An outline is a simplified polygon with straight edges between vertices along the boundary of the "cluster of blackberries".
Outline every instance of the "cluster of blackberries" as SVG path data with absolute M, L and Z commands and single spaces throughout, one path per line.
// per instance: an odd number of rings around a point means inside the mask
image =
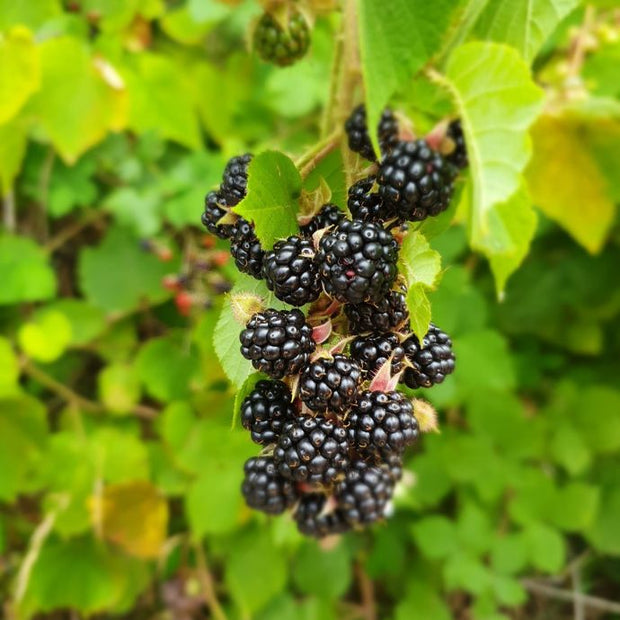
M 455 167 L 423 141 L 397 141 L 397 123 L 389 110 L 383 114 L 379 131 L 383 158 L 377 176 L 360 180 L 349 189 L 349 217 L 334 204 L 327 204 L 293 236 L 276 243 L 270 251 L 262 249 L 251 224 L 229 211 L 246 194 L 248 155 L 233 159 L 226 168 L 221 188 L 207 196 L 203 223 L 216 235 L 231 239 L 231 251 L 240 270 L 262 279 L 278 299 L 297 308 L 289 310 L 264 309 L 253 314 L 240 334 L 241 354 L 270 379 L 260 380 L 241 405 L 241 421 L 255 442 L 263 446 L 262 454 L 246 461 L 242 491 L 248 506 L 275 515 L 291 508 L 300 532 L 318 537 L 364 526 L 383 518 L 402 472 L 402 456 L 420 432 L 411 400 L 395 388 L 400 381 L 411 388 L 432 387 L 453 372 L 455 360 L 450 338 L 433 323 L 421 341 L 411 332 L 404 284 L 400 281 L 397 266 L 399 243 L 393 229 L 406 221 L 434 215 L 445 209 L 451 193 Z M 354 149 L 369 156 L 372 152 L 362 108 L 358 108 L 346 124 Z M 311 303 L 308 317 L 298 308 Z

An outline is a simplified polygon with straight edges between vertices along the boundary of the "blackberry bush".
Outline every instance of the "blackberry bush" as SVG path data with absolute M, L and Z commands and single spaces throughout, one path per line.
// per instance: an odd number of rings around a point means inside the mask
M 305 55 L 310 45 L 310 29 L 308 23 L 301 13 L 293 12 L 289 17 L 285 27 L 269 13 L 264 13 L 255 27 L 253 35 L 253 48 L 263 60 L 281 66 L 286 66 L 294 63 Z
M 407 221 L 421 221 L 430 216 L 436 216 L 448 207 L 453 191 L 453 179 L 455 175 L 455 168 L 439 153 L 431 148 L 424 139 L 413 141 L 399 141 L 381 163 L 377 177 L 379 188 L 379 195 L 388 203 L 392 205 L 400 219 Z
M 410 388 L 430 387 L 444 381 L 445 377 L 453 372 L 455 367 L 455 358 L 452 348 L 452 342 L 449 336 L 439 328 L 431 323 L 428 331 L 421 344 L 415 335 L 411 335 L 403 344 L 406 356 L 411 366 L 404 371 L 403 382 Z
M 268 309 L 265 311 L 254 314 L 240 335 L 241 347 L 241 352 L 244 357 L 252 362 L 254 368 L 276 379 L 280 379 L 288 375 L 296 374 L 304 368 L 309 360 L 310 354 L 314 352 L 316 345 L 312 337 L 312 327 L 307 323 L 301 310 L 283 311 Z
M 314 254 L 314 247 L 310 241 L 292 235 L 287 240 L 276 243 L 273 249 L 265 254 L 262 268 L 265 281 L 269 289 L 273 291 L 277 298 L 293 306 L 302 306 L 317 299 L 321 291 L 318 269 Z
M 343 220 L 334 230 L 329 232 L 321 239 L 316 259 L 319 266 L 319 273 L 326 293 L 341 301 L 351 303 L 360 303 L 364 301 L 378 301 L 388 293 L 397 275 L 398 245 L 392 235 L 376 223 L 357 220 Z
M 262 380 L 257 383 L 253 390 L 244 400 L 241 406 L 241 422 L 244 428 L 250 431 L 252 439 L 256 443 L 264 445 L 272 444 L 279 438 L 283 425 L 294 418 L 296 412 L 292 400 L 292 394 L 287 385 L 280 381 L 270 381 Z

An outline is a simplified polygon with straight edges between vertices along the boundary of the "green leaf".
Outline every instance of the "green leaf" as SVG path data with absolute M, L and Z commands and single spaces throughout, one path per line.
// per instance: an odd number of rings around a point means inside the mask
M 617 527 L 620 520 L 620 489 L 616 484 L 603 489 L 600 506 L 595 519 L 589 528 L 586 533 L 587 538 L 596 549 L 603 553 L 612 554 L 616 556 L 620 554 L 620 528 Z
M 136 360 L 138 376 L 143 383 L 147 392 L 156 399 L 166 402 L 185 399 L 191 394 L 196 382 L 199 369 L 199 362 L 194 350 L 183 342 L 181 334 L 172 334 L 163 337 L 151 339 L 140 351 Z
M 64 298 L 55 301 L 47 305 L 46 310 L 57 312 L 65 316 L 69 322 L 71 327 L 71 345 L 85 345 L 101 334 L 107 328 L 104 311 L 98 308 L 81 299 Z
M 136 309 L 142 301 L 156 302 L 165 300 L 170 294 L 162 287 L 162 277 L 174 269 L 172 264 L 162 262 L 155 256 L 140 248 L 139 241 L 128 232 L 120 228 L 114 228 L 109 230 L 104 240 L 99 246 L 82 250 L 79 260 L 79 284 L 86 297 L 93 305 L 102 309 L 109 313 L 130 311 Z
M 428 558 L 435 559 L 443 559 L 455 553 L 458 548 L 458 544 L 456 528 L 454 523 L 445 517 L 441 516 L 429 516 L 415 523 L 412 527 L 412 531 L 414 539 L 421 550 Z
M 588 447 L 595 453 L 613 453 L 620 448 L 620 391 L 604 386 L 591 386 L 580 392 L 571 411 L 573 420 Z
M 360 49 L 368 115 L 368 127 L 377 127 L 382 110 L 396 92 L 411 80 L 417 71 L 440 49 L 444 35 L 451 22 L 452 16 L 459 3 L 452 0 L 437 0 L 431 3 L 421 0 L 392 0 L 386 3 L 380 0 L 360 0 L 359 5 L 359 23 Z M 376 132 L 371 132 L 375 150 L 379 152 Z
M 518 573 L 524 569 L 527 564 L 528 556 L 522 534 L 508 534 L 493 540 L 491 550 L 491 565 L 494 570 L 502 574 L 513 575 Z
M 406 594 L 405 598 L 399 603 L 396 609 L 396 620 L 451 620 L 453 616 L 450 610 L 444 601 L 444 597 L 439 594 L 434 586 L 430 583 L 415 579 L 409 585 L 405 590 Z
M 34 95 L 28 105 L 28 111 L 36 116 L 41 126 L 65 161 L 72 164 L 85 151 L 103 139 L 109 130 L 118 129 L 124 125 L 124 94 L 115 83 L 111 84 L 105 80 L 102 61 L 95 61 L 86 43 L 68 36 L 49 38 L 40 45 L 41 69 L 42 78 L 40 90 Z
M 13 0 L 0 0 L 0 30 L 6 30 L 11 26 L 20 24 L 26 26 L 32 30 L 36 30 L 42 26 L 45 22 L 60 15 L 62 11 L 60 0 L 39 0 L 35 3 L 29 2 L 17 2 Z
M 510 606 L 518 606 L 526 602 L 528 598 L 527 592 L 518 580 L 508 577 L 500 575 L 493 575 L 491 580 L 493 592 L 494 592 L 498 602 L 503 605 Z
M 472 246 L 490 256 L 497 254 L 505 256 L 494 268 L 504 279 L 520 260 L 531 236 L 532 216 L 527 213 L 529 206 L 524 198 L 509 200 L 522 186 L 522 172 L 530 156 L 531 148 L 528 130 L 540 111 L 543 93 L 533 82 L 528 68 L 514 49 L 493 43 L 472 42 L 457 48 L 449 58 L 445 76 L 435 76 L 437 80 L 447 88 L 453 98 L 462 123 L 467 145 L 470 175 L 464 196 L 469 208 L 469 235 Z M 502 203 L 509 203 L 502 209 L 498 209 Z M 524 231 L 528 234 L 519 242 Z M 510 218 L 517 218 L 513 224 Z
M 303 182 L 303 189 L 309 192 L 313 191 L 319 188 L 322 180 L 327 184 L 332 194 L 330 202 L 334 203 L 341 208 L 345 208 L 347 203 L 347 189 L 341 150 L 337 149 L 321 160 L 318 164 L 308 175 Z
M 254 617 L 254 613 L 264 607 L 273 597 L 284 589 L 287 579 L 287 562 L 281 551 L 274 546 L 270 539 L 268 531 L 263 528 L 259 531 L 253 531 L 244 537 L 232 546 L 226 569 L 226 582 L 233 598 L 241 610 L 241 615 L 248 618 Z M 260 579 L 255 579 L 256 575 L 260 575 Z
M 152 131 L 163 137 L 173 140 L 192 149 L 199 149 L 201 140 L 197 114 L 193 101 L 193 97 L 187 79 L 187 74 L 183 67 L 166 56 L 143 52 L 138 55 L 135 70 L 126 74 L 127 86 L 131 95 L 129 107 L 129 126 L 141 133 Z
M 323 549 L 314 541 L 306 541 L 296 555 L 293 571 L 293 579 L 298 589 L 305 594 L 313 594 L 321 598 L 336 599 L 344 594 L 350 586 L 352 578 L 350 553 L 344 544 L 340 544 L 329 550 Z M 327 574 L 330 578 L 326 579 Z
M 33 466 L 44 448 L 47 432 L 46 412 L 44 407 L 34 398 L 27 396 L 20 397 L 16 396 L 0 400 L 0 500 L 11 502 L 22 491 L 32 472 Z
M 94 158 L 86 156 L 79 159 L 75 165 L 68 166 L 59 161 L 54 164 L 49 189 L 48 211 L 54 217 L 62 217 L 78 207 L 87 207 L 95 203 L 97 196 L 97 186 L 93 181 L 98 164 Z M 45 202 L 45 195 L 39 195 L 39 200 Z
M 43 546 L 35 562 L 27 583 L 24 597 L 18 608 L 28 617 L 36 612 L 48 612 L 58 609 L 72 608 L 86 615 L 107 611 L 121 611 L 131 606 L 137 596 L 147 584 L 149 572 L 145 564 L 112 551 L 90 536 L 65 540 L 49 540 Z
M 0 397 L 11 396 L 15 394 L 18 390 L 18 380 L 20 373 L 19 363 L 10 341 L 0 335 Z
M 71 325 L 64 315 L 54 310 L 50 310 L 38 314 L 35 320 L 24 323 L 19 327 L 18 340 L 23 351 L 29 356 L 36 360 L 43 362 L 52 362 L 59 358 L 65 351 L 71 341 Z
M 599 489 L 595 486 L 579 482 L 571 482 L 558 490 L 554 507 L 553 523 L 562 530 L 573 532 L 581 531 L 587 529 L 593 521 L 598 512 L 599 498 Z
M 4 275 L 3 285 L 0 289 L 0 305 L 24 302 L 45 300 L 54 296 L 56 288 L 55 274 L 48 264 L 46 256 L 42 249 L 37 246 L 35 242 L 27 238 L 0 234 L 0 270 Z
M 38 51 L 34 43 L 32 35 L 28 29 L 18 26 L 5 33 L 0 38 L 0 125 L 14 117 L 32 93 L 38 88 L 40 77 Z
M 531 564 L 539 570 L 551 573 L 555 573 L 559 571 L 564 564 L 566 557 L 566 549 L 565 542 L 561 535 L 554 529 L 539 523 L 534 523 L 524 531 L 524 540 L 530 559 Z
M 608 182 L 601 169 L 594 150 L 590 145 L 590 138 L 612 130 L 607 121 L 584 121 L 571 117 L 544 116 L 538 121 L 533 130 L 534 154 L 527 171 L 529 186 L 534 202 L 543 212 L 566 230 L 578 242 L 593 254 L 600 250 L 615 219 L 616 208 L 609 187 Z M 562 178 L 562 183 L 550 184 L 550 178 Z
M 449 590 L 462 589 L 473 594 L 478 595 L 482 594 L 490 586 L 492 577 L 490 571 L 482 562 L 479 558 L 464 552 L 453 554 L 447 561 L 444 568 L 444 578 L 446 586 Z
M 104 207 L 110 212 L 114 214 L 118 223 L 131 228 L 135 235 L 144 238 L 152 237 L 159 231 L 162 225 L 161 210 L 161 196 L 151 188 L 143 191 L 128 187 L 122 187 L 109 194 L 104 203 Z
M 399 265 L 400 273 L 404 275 L 408 287 L 407 298 L 407 303 L 411 319 L 411 328 L 421 341 L 427 333 L 431 318 L 431 310 L 430 303 L 426 294 L 426 290 L 434 288 L 441 269 L 441 257 L 438 252 L 432 249 L 424 236 L 418 232 L 413 232 L 406 236 L 401 247 L 399 255 Z
M 106 366 L 97 376 L 99 397 L 104 405 L 110 412 L 118 414 L 129 414 L 134 406 L 139 402 L 141 393 L 140 384 L 134 367 L 123 363 L 117 363 Z
M 510 3 L 494 2 L 489 2 L 475 26 L 474 33 L 481 39 L 494 41 L 511 45 L 517 49 L 528 63 L 531 63 L 542 46 L 558 25 L 569 13 L 579 5 L 579 0 L 514 0 Z
M 579 432 L 575 426 L 567 421 L 563 421 L 563 423 L 554 429 L 554 433 L 550 445 L 551 453 L 557 463 L 561 465 L 573 476 L 584 472 L 590 465 L 592 461 L 592 455 L 590 450 L 584 440 L 583 434 Z
M 15 179 L 20 170 L 26 150 L 27 139 L 26 132 L 26 123 L 19 119 L 14 119 L 6 125 L 0 125 L 0 196 L 6 196 L 11 190 Z
M 248 188 L 246 197 L 232 210 L 254 224 L 257 235 L 264 247 L 270 248 L 277 239 L 284 238 L 298 232 L 297 216 L 298 208 L 298 200 L 302 186 L 301 177 L 293 162 L 283 154 L 276 151 L 267 151 L 254 157 L 248 166 Z

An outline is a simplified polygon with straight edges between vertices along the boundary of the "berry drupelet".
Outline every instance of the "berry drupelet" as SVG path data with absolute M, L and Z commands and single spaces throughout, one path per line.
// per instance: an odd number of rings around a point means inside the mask
M 241 406 L 241 422 L 244 428 L 250 431 L 253 442 L 263 445 L 268 445 L 276 442 L 280 435 L 283 425 L 294 418 L 296 413 L 292 400 L 292 395 L 287 385 L 280 381 L 270 381 L 262 380 L 257 383 L 252 391 L 244 400 Z
M 431 148 L 424 139 L 413 141 L 399 141 L 381 163 L 377 177 L 379 188 L 379 194 L 385 201 L 393 206 L 399 218 L 404 221 L 420 221 L 430 216 L 436 216 L 448 207 L 453 191 L 453 180 L 456 170 L 441 154 Z
M 346 430 L 319 415 L 315 417 L 303 415 L 285 425 L 273 455 L 280 473 L 287 479 L 314 484 L 329 485 L 344 475 L 349 465 L 349 447 Z
M 296 236 L 291 236 L 286 240 L 277 242 L 272 250 L 266 253 L 263 260 L 263 276 L 269 289 L 273 291 L 276 297 L 285 303 L 295 306 L 302 306 L 317 299 L 321 291 L 321 286 L 318 274 L 318 267 L 314 259 L 314 247 L 310 241 Z
M 300 233 L 302 237 L 310 239 L 313 234 L 319 230 L 338 225 L 343 220 L 345 216 L 344 212 L 336 205 L 331 203 L 326 203 L 321 209 L 307 224 L 300 226 Z
M 431 323 L 421 346 L 418 338 L 412 334 L 403 344 L 406 356 L 411 366 L 405 369 L 402 380 L 407 386 L 413 389 L 423 387 L 427 388 L 444 381 L 445 377 L 453 372 L 455 367 L 455 358 L 452 348 L 452 342 L 449 336 L 435 325 Z
M 307 323 L 301 310 L 295 309 L 290 311 L 269 309 L 253 315 L 240 335 L 241 349 L 242 356 L 251 361 L 255 369 L 264 373 L 275 379 L 280 379 L 286 376 L 299 373 L 308 363 L 310 354 L 314 352 L 316 345 L 312 337 L 312 327 Z
M 413 443 L 418 435 L 418 425 L 413 413 L 413 404 L 401 393 L 396 391 L 388 392 L 382 392 L 364 391 L 360 396 L 356 405 L 347 416 L 349 442 L 360 452 L 364 454 L 386 457 L 393 455 L 401 455 L 407 447 Z
M 355 334 L 362 334 L 372 332 L 383 332 L 398 331 L 406 326 L 409 316 L 405 294 L 400 291 L 391 291 L 375 304 L 368 303 L 346 304 L 344 309 L 349 322 L 349 330 Z
M 300 376 L 299 393 L 301 400 L 313 411 L 337 414 L 342 413 L 352 405 L 355 399 L 362 380 L 362 370 L 356 361 L 342 354 L 335 354 L 332 359 L 324 358 L 319 358 L 306 367 Z
M 342 302 L 359 303 L 366 301 L 379 301 L 389 292 L 397 274 L 398 244 L 390 233 L 376 223 L 345 219 L 333 230 L 325 234 L 320 241 L 319 250 L 316 257 L 323 286 L 327 294 Z
M 294 483 L 280 475 L 271 457 L 261 456 L 248 459 L 243 467 L 245 475 L 242 485 L 242 493 L 249 507 L 269 514 L 279 514 L 294 504 L 298 497 Z

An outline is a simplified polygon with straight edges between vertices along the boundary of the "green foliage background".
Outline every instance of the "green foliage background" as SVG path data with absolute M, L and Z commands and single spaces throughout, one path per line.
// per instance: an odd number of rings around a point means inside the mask
M 620 588 L 620 243 L 616 206 L 620 193 L 620 107 L 618 2 L 601 0 L 583 5 L 576 0 L 402 0 L 345 2 L 345 33 L 359 32 L 362 77 L 371 120 L 390 101 L 408 114 L 421 134 L 446 115 L 462 116 L 472 163 L 453 210 L 421 228 L 408 247 L 410 300 L 420 332 L 431 318 L 453 336 L 459 369 L 444 384 L 425 394 L 440 411 L 441 433 L 424 437 L 408 461 L 408 476 L 388 524 L 325 546 L 300 538 L 287 516 L 269 520 L 244 508 L 239 490 L 244 459 L 256 451 L 245 432 L 230 428 L 236 390 L 251 372 L 234 347 L 237 330 L 223 298 L 206 287 L 211 307 L 181 314 L 161 279 L 186 269 L 203 250 L 199 219 L 204 193 L 216 184 L 230 155 L 277 149 L 299 158 L 318 142 L 322 123 L 339 124 L 348 111 L 329 99 L 328 79 L 342 19 L 336 12 L 317 18 L 310 56 L 291 68 L 276 69 L 260 64 L 246 48 L 247 30 L 261 9 L 257 2 L 130 0 L 0 0 L 0 184 L 3 220 L 0 241 L 0 594 L 6 618 L 69 617 L 318 619 L 347 618 L 418 620 L 574 617 L 572 605 L 557 596 L 577 591 L 612 600 Z M 300 182 L 284 154 L 263 155 L 242 207 L 259 222 L 261 203 L 252 183 L 283 205 L 282 215 L 259 224 L 260 238 L 271 240 L 294 221 L 296 207 L 269 175 L 278 163 L 290 188 Z M 343 155 L 337 150 L 303 181 L 306 191 L 327 183 L 336 202 L 344 204 Z M 216 270 L 232 282 L 236 271 L 226 264 Z

